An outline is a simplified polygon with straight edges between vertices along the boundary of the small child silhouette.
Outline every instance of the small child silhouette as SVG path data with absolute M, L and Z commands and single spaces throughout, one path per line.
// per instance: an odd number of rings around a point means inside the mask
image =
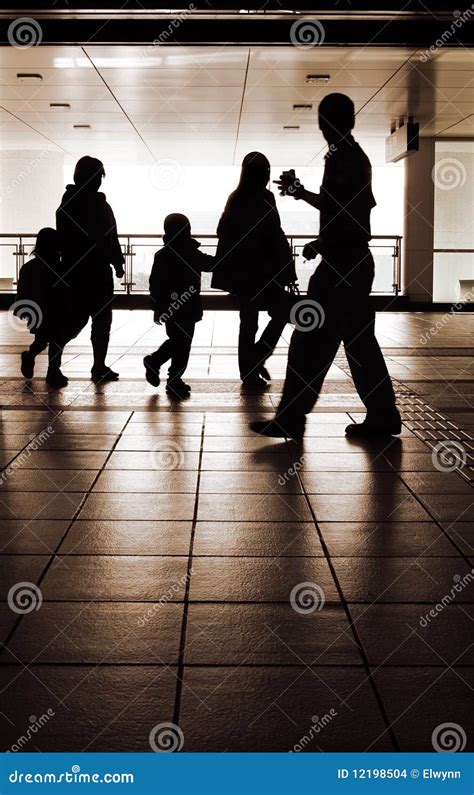
M 58 279 L 60 255 L 57 231 L 52 228 L 44 227 L 38 233 L 32 259 L 25 263 L 20 270 L 17 288 L 17 299 L 14 312 L 18 317 L 29 316 L 30 322 L 28 328 L 34 339 L 28 350 L 21 352 L 21 373 L 27 380 L 33 377 L 36 356 L 48 347 L 48 367 L 46 380 L 49 385 L 57 388 L 67 385 L 68 380 L 60 370 L 62 351 L 66 340 L 60 340 L 59 317 L 61 302 L 59 295 L 60 288 L 54 286 Z
M 201 273 L 213 270 L 215 258 L 199 251 L 200 243 L 191 236 L 190 220 L 184 215 L 176 213 L 166 216 L 164 223 L 164 245 L 155 255 L 150 278 L 150 293 L 155 313 L 155 323 L 165 324 L 168 339 L 153 353 L 144 357 L 146 379 L 152 386 L 158 386 L 160 382 L 160 368 L 167 360 L 171 359 L 166 390 L 170 396 L 178 399 L 189 396 L 191 389 L 182 379 L 188 363 L 196 322 L 202 319 L 203 313 L 200 294 L 201 288 Z

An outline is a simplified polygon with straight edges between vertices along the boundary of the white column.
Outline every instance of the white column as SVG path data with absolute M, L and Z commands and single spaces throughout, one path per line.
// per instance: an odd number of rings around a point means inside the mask
M 402 287 L 410 302 L 431 302 L 433 295 L 433 259 L 434 237 L 434 184 L 432 178 L 432 171 L 434 164 L 434 138 L 420 138 L 420 150 L 405 160 L 405 204 Z

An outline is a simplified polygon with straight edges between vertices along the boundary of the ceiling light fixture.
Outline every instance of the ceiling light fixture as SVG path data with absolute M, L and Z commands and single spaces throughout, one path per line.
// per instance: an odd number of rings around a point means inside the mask
M 330 74 L 306 74 L 306 83 L 311 84 L 327 84 L 330 79 Z

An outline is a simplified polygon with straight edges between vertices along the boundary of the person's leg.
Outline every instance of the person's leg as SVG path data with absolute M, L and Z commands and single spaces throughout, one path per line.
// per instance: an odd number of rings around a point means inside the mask
M 285 381 L 282 396 L 273 423 L 253 423 L 251 427 L 258 433 L 271 436 L 301 436 L 304 431 L 306 415 L 311 411 L 317 400 L 327 373 L 334 359 L 342 339 L 345 314 L 344 302 L 345 296 L 345 289 L 335 289 L 333 280 L 325 262 L 322 262 L 310 281 L 307 295 L 295 303 L 295 326 L 290 343 Z M 302 318 L 302 325 L 298 328 L 298 317 Z
M 68 379 L 61 371 L 61 363 L 64 344 L 57 339 L 50 340 L 48 351 L 48 368 L 46 380 L 49 385 L 57 388 L 65 386 L 68 384 Z
M 22 352 L 21 355 L 21 373 L 25 378 L 30 379 L 33 377 L 34 371 L 35 359 L 38 354 L 45 350 L 48 344 L 47 336 L 43 333 L 39 332 L 34 335 L 33 341 L 29 347 L 29 349 Z
M 93 291 L 87 300 L 92 321 L 91 332 L 91 340 L 94 359 L 92 369 L 92 376 L 102 380 L 107 379 L 114 380 L 118 378 L 118 374 L 108 368 L 106 362 L 112 322 L 112 307 L 114 292 L 112 273 L 110 269 L 100 275 L 91 287 Z
M 344 347 L 356 389 L 367 410 L 365 427 L 385 429 L 390 433 L 400 433 L 401 423 L 391 379 L 381 350 L 375 335 L 375 310 L 368 297 L 359 301 L 354 311 L 350 313 L 343 337 Z M 348 433 L 364 431 L 360 426 L 348 426 Z
M 48 345 L 48 337 L 40 333 L 36 333 L 34 337 L 33 341 L 29 347 L 28 353 L 33 357 L 35 357 L 39 354 L 45 350 Z
M 192 388 L 182 380 L 183 376 L 188 364 L 195 327 L 195 323 L 191 321 L 178 319 L 171 324 L 172 326 L 168 332 L 172 343 L 172 350 L 171 361 L 168 373 L 168 379 L 166 390 L 171 396 L 178 399 L 189 396 Z
M 256 357 L 258 364 L 264 364 L 268 358 L 272 355 L 278 343 L 286 325 L 290 320 L 290 314 L 296 298 L 282 288 L 278 287 L 274 287 L 265 292 L 263 296 L 263 306 L 270 316 L 270 319 L 255 346 Z
M 247 379 L 253 375 L 257 375 L 256 369 L 255 340 L 258 329 L 258 307 L 246 296 L 240 296 L 240 322 L 238 344 L 238 359 L 240 376 L 242 380 Z
M 147 381 L 154 387 L 158 387 L 160 383 L 160 368 L 165 362 L 171 358 L 173 346 L 171 341 L 168 337 L 157 350 L 144 357 L 143 361 L 145 368 L 145 376 Z
M 172 346 L 171 362 L 168 373 L 168 383 L 172 382 L 181 381 L 188 364 L 195 327 L 195 322 L 177 320 L 171 324 L 172 328 L 168 331 Z

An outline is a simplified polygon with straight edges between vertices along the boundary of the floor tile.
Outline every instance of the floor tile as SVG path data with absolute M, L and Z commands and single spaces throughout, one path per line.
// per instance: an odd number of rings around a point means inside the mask
M 54 551 L 66 531 L 69 524 L 69 520 L 56 520 L 37 519 L 33 520 L 2 520 L 0 531 L 0 554 L 48 554 Z
M 393 495 L 374 495 L 368 500 L 365 495 L 310 495 L 309 498 L 317 520 L 323 522 L 386 522 L 395 521 L 400 522 L 429 521 L 430 517 L 416 499 L 407 492 Z
M 42 445 L 42 450 L 66 450 L 75 451 L 79 450 L 104 451 L 108 451 L 113 448 L 118 438 L 118 434 L 104 434 L 98 435 L 86 434 L 82 434 L 78 428 L 78 433 L 60 433 L 56 432 L 49 437 Z
M 421 495 L 420 498 L 427 510 L 435 519 L 443 521 L 455 521 L 460 520 L 470 522 L 474 522 L 474 493 L 472 489 L 470 494 L 442 494 L 444 495 L 425 494 Z
M 283 522 L 279 523 L 257 522 L 204 522 L 198 521 L 196 525 L 194 544 L 194 552 L 196 556 L 206 555 L 210 556 L 225 555 L 247 556 L 251 557 L 266 556 L 271 558 L 301 556 L 324 556 L 317 532 L 314 524 L 309 522 Z
M 438 739 L 438 748 L 445 750 L 454 750 L 457 746 L 449 745 L 449 735 L 444 735 L 442 725 L 448 722 L 456 724 L 455 737 L 451 734 L 451 741 L 463 743 L 463 731 L 466 737 L 465 752 L 472 752 L 474 748 L 472 734 L 470 730 L 472 718 L 472 692 L 474 685 L 474 668 L 463 668 L 454 670 L 424 667 L 420 668 L 406 667 L 408 668 L 380 668 L 374 674 L 375 681 L 402 752 L 433 752 L 433 732 Z M 443 743 L 443 735 L 447 737 L 448 747 Z M 449 701 L 445 700 L 449 693 Z
M 78 556 L 59 557 L 49 569 L 41 586 L 44 600 L 79 601 L 143 601 L 154 602 L 163 599 L 170 601 L 179 601 L 183 599 L 186 581 L 187 565 L 187 557 L 165 557 L 115 556 L 98 557 Z
M 323 472 L 305 471 L 301 475 L 305 490 L 309 494 L 336 494 L 340 495 L 363 494 L 371 495 L 388 494 L 407 494 L 407 488 L 396 474 L 391 473 L 357 472 Z
M 31 453 L 31 455 L 20 461 L 18 465 L 20 469 L 36 470 L 51 469 L 55 470 L 60 469 L 87 469 L 98 470 L 102 468 L 107 458 L 108 453 L 105 451 L 44 451 L 40 450 Z
M 125 451 L 147 451 L 154 450 L 158 453 L 162 448 L 165 453 L 170 442 L 183 452 L 198 452 L 201 448 L 201 440 L 200 436 L 173 436 L 171 437 L 161 436 L 152 437 L 143 435 L 134 436 L 128 435 L 122 437 L 117 444 L 115 449 L 120 452 Z
M 243 751 L 252 748 L 254 752 L 323 751 L 363 751 L 372 743 L 375 750 L 392 750 L 392 745 L 383 733 L 385 726 L 373 694 L 363 669 L 324 668 L 318 669 L 257 668 L 251 669 L 225 667 L 208 669 L 192 668 L 185 670 L 183 698 L 180 723 L 185 739 L 185 746 L 188 751 Z
M 22 493 L 14 492 L 6 492 L 0 496 L 0 519 L 70 519 L 74 516 L 84 497 L 82 493 L 73 492 L 69 493 L 33 492 Z
M 472 603 L 474 599 L 474 582 L 468 564 L 461 558 L 388 558 L 333 558 L 336 573 L 347 602 L 438 602 L 451 590 L 456 577 L 471 576 L 471 580 L 458 597 L 458 601 Z
M 359 605 L 351 605 L 351 613 L 355 629 L 371 665 L 419 665 L 431 665 L 444 667 L 455 663 L 459 665 L 474 665 L 474 646 L 472 642 L 474 621 L 474 606 L 466 604 L 456 604 L 456 593 L 453 589 L 444 599 L 445 603 L 416 605 L 393 604 Z
M 3 693 L 0 719 L 4 748 L 15 748 L 18 738 L 24 735 L 31 723 L 30 716 L 40 718 L 45 715 L 42 727 L 21 750 L 36 752 L 79 752 L 83 751 L 150 752 L 149 733 L 158 723 L 172 721 L 176 680 L 176 674 L 173 668 L 129 666 L 50 666 L 40 665 L 26 669 L 19 666 L 0 666 L 0 686 Z M 93 714 L 84 705 L 94 704 Z
M 290 605 L 259 605 L 191 604 L 188 616 L 185 664 L 246 665 L 250 664 L 325 665 L 361 664 L 360 653 L 350 630 L 346 614 L 342 608 L 328 607 L 306 614 L 297 613 Z
M 437 524 L 428 522 L 374 522 L 370 523 L 356 522 L 320 522 L 319 527 L 331 556 L 377 557 L 446 556 L 451 557 L 458 553 L 447 536 Z
M 198 475 L 196 471 L 191 471 L 127 470 L 120 470 L 110 469 L 102 472 L 93 488 L 94 492 L 144 493 L 148 492 L 158 494 L 196 493 Z
M 265 495 L 203 494 L 199 497 L 198 510 L 198 521 L 265 521 L 275 522 L 310 521 L 312 517 L 305 497 L 293 494 L 279 495 Z
M 474 526 L 472 522 L 457 521 L 459 522 L 440 522 L 447 534 L 453 541 L 461 551 L 468 555 L 474 555 Z
M 19 584 L 28 583 L 36 583 L 49 560 L 49 556 L 42 555 L 28 556 L 8 555 L 4 554 L 0 556 L 0 580 L 1 584 L 0 595 L 0 601 L 6 601 L 11 589 Z M 23 598 L 20 591 L 16 597 L 17 588 L 10 595 L 10 601 L 16 607 L 20 608 L 24 606 Z
M 435 495 L 444 494 L 472 494 L 472 488 L 467 481 L 455 473 L 429 472 L 414 473 L 408 472 L 402 476 L 405 483 L 415 492 L 419 494 L 431 494 Z
M 291 467 L 292 462 L 288 453 L 283 452 L 279 454 L 263 452 L 245 453 L 216 453 L 204 452 L 202 458 L 202 471 L 208 470 L 221 472 L 232 471 L 256 471 L 275 472 L 279 475 L 287 471 Z
M 187 555 L 190 547 L 192 522 L 139 521 L 90 521 L 76 520 L 64 539 L 60 549 L 61 554 L 70 555 Z
M 200 484 L 200 494 L 272 494 L 276 493 L 291 494 L 302 494 L 302 487 L 294 472 L 277 475 L 273 472 L 224 472 L 206 471 L 201 473 Z
M 157 444 L 155 449 L 151 449 L 147 452 L 125 451 L 117 452 L 113 452 L 107 462 L 106 469 L 132 470 L 155 470 L 164 471 L 185 470 L 197 470 L 199 462 L 199 454 L 196 452 L 188 452 L 182 451 L 179 445 L 175 445 L 172 440 L 168 440 L 169 444 L 163 445 Z
M 56 492 L 60 491 L 73 492 L 87 492 L 99 472 L 94 470 L 75 470 L 65 469 L 29 470 L 16 469 L 0 486 L 0 501 L 4 491 L 31 492 Z
M 232 601 L 241 602 L 250 601 L 289 602 L 292 588 L 308 582 L 314 583 L 324 591 L 326 601 L 340 601 L 328 565 L 323 558 L 238 558 L 193 558 L 190 597 L 192 601 Z
M 81 520 L 184 520 L 193 518 L 195 499 L 194 494 L 176 494 L 171 501 L 164 496 L 146 493 L 140 494 L 106 494 L 95 492 L 88 496 L 86 502 L 79 515 Z
M 120 602 L 112 603 L 45 603 L 40 609 L 23 617 L 8 647 L 9 652 L 3 656 L 12 663 L 19 660 L 25 663 L 90 663 L 103 664 L 126 663 L 169 664 L 177 661 L 181 630 L 183 605 L 160 603 L 125 604 Z

